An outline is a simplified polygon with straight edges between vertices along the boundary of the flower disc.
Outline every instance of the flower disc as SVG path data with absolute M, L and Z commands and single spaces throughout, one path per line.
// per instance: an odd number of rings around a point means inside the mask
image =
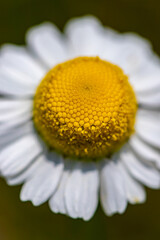
M 119 67 L 96 57 L 81 57 L 59 64 L 49 71 L 40 84 L 36 92 L 34 100 L 34 123 L 41 136 L 50 147 L 62 153 L 65 157 L 81 158 L 82 160 L 93 159 L 97 159 L 108 156 L 114 152 L 122 145 L 123 145 L 134 131 L 134 126 L 137 104 L 134 92 L 128 81 L 128 78 Z

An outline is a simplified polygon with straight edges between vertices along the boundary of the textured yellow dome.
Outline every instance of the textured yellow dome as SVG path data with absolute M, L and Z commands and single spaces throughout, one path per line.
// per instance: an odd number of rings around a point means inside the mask
M 79 57 L 58 65 L 51 69 L 39 85 L 34 98 L 34 108 L 33 112 L 35 125 L 37 130 L 50 147 L 61 153 L 66 157 L 81 158 L 82 160 L 93 159 L 97 159 L 108 156 L 114 152 L 122 145 L 123 145 L 134 131 L 134 126 L 137 104 L 134 92 L 128 81 L 127 77 L 119 67 L 108 62 L 102 60 L 97 57 Z

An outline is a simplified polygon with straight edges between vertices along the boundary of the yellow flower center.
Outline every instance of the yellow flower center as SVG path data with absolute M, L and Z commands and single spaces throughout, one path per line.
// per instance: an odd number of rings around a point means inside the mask
M 86 159 L 98 159 L 104 157 L 108 157 L 114 152 L 118 150 L 127 140 L 134 131 L 134 126 L 137 104 L 134 92 L 128 81 L 127 77 L 119 67 L 108 62 L 102 60 L 97 57 L 79 57 L 58 65 L 51 69 L 39 85 L 34 98 L 34 109 L 33 114 L 35 126 L 39 133 L 47 144 L 53 149 L 61 153 L 67 157 Z

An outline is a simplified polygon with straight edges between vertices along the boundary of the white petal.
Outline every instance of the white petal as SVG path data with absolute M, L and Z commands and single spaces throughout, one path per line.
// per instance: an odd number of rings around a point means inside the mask
M 45 159 L 43 155 L 40 155 L 38 158 L 25 169 L 24 170 L 24 171 L 17 175 L 12 177 L 8 177 L 7 179 L 7 183 L 10 185 L 18 185 L 22 183 L 33 176 L 37 170 L 38 169 L 43 165 L 44 165 L 46 160 Z
M 155 189 L 160 187 L 160 175 L 158 171 L 153 167 L 151 165 L 138 160 L 137 158 L 132 151 L 127 145 L 126 147 L 124 147 L 120 155 L 120 157 L 129 171 L 132 176 L 145 185 L 151 188 L 155 188 Z
M 72 57 L 79 56 L 98 56 L 106 60 L 116 64 L 120 66 L 128 74 L 132 75 L 136 73 L 146 66 L 150 59 L 157 63 L 157 59 L 155 60 L 156 57 L 152 54 L 151 46 L 149 42 L 141 37 L 135 34 L 131 33 L 124 34 L 120 34 L 111 29 L 103 27 L 99 21 L 95 18 L 91 16 L 87 16 L 80 19 L 79 18 L 73 19 L 68 23 L 65 29 L 65 32 L 70 42 L 73 55 Z M 138 85 L 137 81 L 133 77 L 133 83 Z
M 32 100 L 21 99 L 19 100 L 20 99 L 15 99 L 1 98 L 0 101 L 0 111 L 2 111 L 1 114 L 6 111 L 10 111 L 10 110 L 14 109 L 14 110 L 20 107 L 24 108 L 22 107 L 26 105 L 30 105 L 30 104 Z
M 26 124 L 20 125 L 18 127 L 11 129 L 10 129 L 6 132 L 5 133 L 0 135 L 0 150 L 5 147 L 11 143 L 12 143 L 25 135 L 29 133 L 34 132 L 33 127 L 33 123 L 31 122 L 27 122 Z
M 155 163 L 158 168 L 160 168 L 160 153 L 154 149 L 154 148 L 147 144 L 136 135 L 133 135 L 130 140 L 129 143 L 132 148 L 138 155 L 139 156 L 143 159 L 142 160 L 151 162 Z
M 33 58 L 29 53 L 25 47 L 20 47 L 15 45 L 11 45 L 7 44 L 9 45 L 4 45 L 1 49 L 0 61 L 0 65 L 3 66 L 4 69 L 9 70 L 15 72 L 21 76 L 22 76 L 22 79 L 21 80 L 23 84 L 30 84 L 33 86 L 37 85 L 39 82 L 44 76 L 46 72 L 46 69 L 39 63 L 37 59 Z
M 144 75 L 138 74 L 134 76 L 134 75 L 129 78 L 130 82 L 132 83 L 135 90 L 137 94 L 139 100 L 141 101 L 147 101 L 147 97 L 148 93 L 152 96 L 153 95 L 155 95 L 151 93 L 158 89 L 160 89 L 160 71 L 157 73 L 152 72 L 148 75 Z M 145 95 L 143 97 L 143 94 L 147 94 Z M 150 96 L 150 98 L 148 100 L 152 98 Z M 160 68 L 160 65 L 159 66 Z M 144 100 L 143 99 L 144 97 Z
M 49 201 L 49 205 L 52 211 L 56 213 L 58 213 L 67 214 L 67 210 L 65 204 L 64 194 L 67 182 L 71 172 L 72 168 L 74 164 L 74 161 L 68 161 L 66 158 L 65 160 L 65 165 L 61 180 L 60 181 L 59 185 L 57 189 Z
M 65 199 L 67 210 L 68 215 L 72 217 L 73 218 L 82 218 L 87 221 L 88 220 L 92 217 L 96 209 L 98 202 L 98 193 L 99 181 L 98 170 L 95 164 L 91 163 L 79 162 L 77 162 L 74 167 L 70 176 L 67 182 L 67 185 L 65 191 Z
M 143 97 L 143 94 L 148 95 L 148 94 L 153 92 L 160 88 L 160 61 L 159 57 L 154 54 L 153 52 L 149 51 L 148 58 L 146 55 L 146 60 L 139 70 L 134 73 L 135 74 L 130 74 L 129 79 L 133 86 L 139 98 L 141 99 L 141 94 Z
M 149 110 L 144 108 L 140 108 L 138 111 L 137 119 L 141 121 L 142 120 L 146 120 L 147 122 L 151 122 L 151 124 L 154 120 L 156 124 L 157 125 L 160 120 L 160 112 L 156 110 L 152 109 L 154 110 L 150 110 L 149 108 Z
M 0 66 L 0 93 L 4 95 L 14 95 L 19 97 L 24 97 L 28 96 L 29 97 L 33 95 L 35 91 L 35 90 L 31 85 L 25 86 L 21 81 L 20 83 L 21 77 L 18 75 L 10 73 L 9 75 L 8 71 L 2 71 L 1 67 Z M 18 83 L 16 82 L 19 81 Z
M 6 45 L 2 47 L 0 54 L 0 94 L 14 95 L 18 97 L 28 97 L 33 95 L 37 86 L 46 73 L 46 71 L 43 66 L 39 64 L 38 61 L 33 58 L 27 51 L 24 47 L 20 47 L 12 45 Z
M 6 99 L 0 99 L 0 136 L 6 135 L 9 132 L 16 127 L 18 127 L 27 122 L 32 118 L 32 114 L 33 102 L 32 100 L 26 100 L 22 99 L 18 100 L 12 99 L 13 100 L 4 98 Z
M 27 35 L 27 41 L 29 45 L 31 48 L 35 53 L 48 68 L 50 68 L 59 63 L 65 61 L 67 57 L 66 53 L 66 49 L 65 42 L 57 28 L 52 24 L 50 23 L 45 23 L 38 26 L 34 27 L 30 29 Z
M 32 162 L 42 151 L 43 150 L 41 145 L 38 140 L 36 135 L 32 133 L 25 136 L 24 136 L 15 142 L 10 144 L 10 145 L 3 149 L 0 153 L 0 170 L 3 176 L 12 176 L 17 174 L 20 172 Z
M 158 108 L 159 110 L 160 106 L 160 86 L 157 92 L 156 90 L 154 93 L 154 91 L 150 93 L 142 94 L 137 95 L 137 97 L 138 103 L 144 106 L 154 109 Z M 151 82 L 154 82 L 154 80 L 151 80 Z M 160 76 L 159 78 L 159 83 L 160 81 Z
M 106 214 L 108 215 L 112 215 L 115 213 L 120 213 L 120 214 L 124 212 L 126 208 L 127 204 L 126 195 L 125 183 L 123 177 L 123 176 L 119 170 L 117 162 L 106 160 L 105 163 L 102 168 L 101 173 L 101 184 L 100 191 L 101 199 L 101 203 L 103 207 Z
M 73 19 L 66 25 L 65 32 L 68 38 L 71 45 L 73 57 L 78 56 L 100 56 L 103 51 L 102 48 L 103 37 L 103 28 L 102 28 L 100 23 L 96 18 L 89 16 L 79 19 L 80 18 Z M 104 43 L 103 46 L 104 48 Z
M 9 120 L 8 121 L 1 124 L 0 125 L 0 136 L 2 136 L 6 134 L 8 134 L 9 131 L 13 131 L 11 130 L 18 126 L 21 126 L 26 123 L 30 121 L 32 117 L 32 112 L 29 111 L 26 113 L 18 116 L 18 118 L 14 118 Z
M 155 147 L 160 148 L 160 126 L 159 122 L 160 118 L 160 114 L 159 113 L 155 113 L 151 111 L 139 111 L 137 116 L 135 129 L 136 129 L 137 134 L 146 142 L 149 144 L 150 144 Z
M 127 33 L 125 34 L 117 34 L 117 36 L 113 41 L 115 42 L 115 46 L 113 50 L 116 53 L 115 58 L 115 63 L 117 64 L 125 70 L 125 72 L 131 76 L 136 73 L 142 70 L 146 65 L 146 64 L 150 59 L 152 52 L 150 42 L 145 39 L 134 33 Z M 133 78 L 133 80 L 133 85 L 135 82 Z
M 4 122 L 13 119 L 17 118 L 18 120 L 19 116 L 20 116 L 24 115 L 29 112 L 32 112 L 33 105 L 33 101 L 31 100 L 24 100 L 4 99 L 0 99 L 0 122 Z
M 53 194 L 57 187 L 63 170 L 63 162 L 62 158 L 58 155 L 54 153 L 51 153 L 45 156 L 46 160 L 35 172 L 33 176 L 23 185 L 21 192 L 21 200 L 24 201 L 30 200 L 36 206 L 37 206 L 43 203 L 48 200 L 51 195 Z
M 126 192 L 126 196 L 128 200 L 131 204 L 143 203 L 146 199 L 146 194 L 143 186 L 136 181 L 128 172 L 124 165 L 123 165 L 121 161 L 119 161 L 119 169 L 124 179 L 125 186 Z

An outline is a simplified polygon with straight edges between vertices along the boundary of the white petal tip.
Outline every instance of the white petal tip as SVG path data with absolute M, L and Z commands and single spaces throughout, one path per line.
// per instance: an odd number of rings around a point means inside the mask
M 29 201 L 30 201 L 30 197 L 28 196 L 24 193 L 23 192 L 22 190 L 20 194 L 20 199 L 22 202 Z
M 134 197 L 129 201 L 130 203 L 135 205 L 136 204 L 141 204 L 145 202 L 146 200 L 146 198 L 142 199 L 136 198 L 138 197 Z
M 44 203 L 38 200 L 32 200 L 32 204 L 35 206 L 39 206 Z
M 29 200 L 26 196 L 20 195 L 20 199 L 22 202 L 29 201 Z
M 89 216 L 81 218 L 85 221 L 90 221 L 92 217 L 93 216 Z

